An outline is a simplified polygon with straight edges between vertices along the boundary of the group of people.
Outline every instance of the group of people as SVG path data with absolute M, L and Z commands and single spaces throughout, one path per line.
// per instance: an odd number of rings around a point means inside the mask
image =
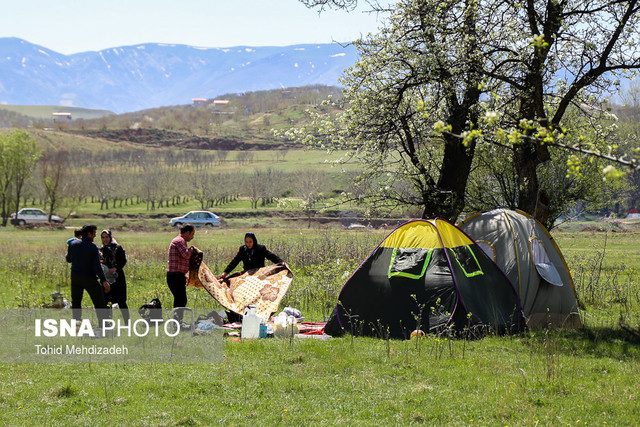
M 101 232 L 102 247 L 98 248 L 93 242 L 97 234 L 97 226 L 90 224 L 75 230 L 75 236 L 67 241 L 68 247 L 66 259 L 71 265 L 71 303 L 74 319 L 81 321 L 81 307 L 84 291 L 88 293 L 97 312 L 100 323 L 111 316 L 107 309 L 110 302 L 112 308 L 119 307 L 126 324 L 130 321 L 127 300 L 127 289 L 126 278 L 123 269 L 127 263 L 126 251 L 115 239 L 111 230 L 106 229 Z M 181 227 L 179 234 L 169 244 L 166 282 L 174 298 L 173 308 L 187 307 L 186 284 L 190 266 L 189 261 L 195 250 L 193 246 L 189 247 L 188 243 L 196 237 L 194 225 L 188 224 Z M 244 271 L 264 267 L 266 259 L 276 264 L 284 262 L 263 245 L 259 244 L 254 233 L 245 233 L 244 244 L 239 249 L 236 255 L 224 270 L 221 276 L 223 280 L 242 262 Z M 176 316 L 180 322 L 183 318 L 183 312 L 177 309 Z
M 101 324 L 103 320 L 110 317 L 107 310 L 109 301 L 113 306 L 117 306 L 121 309 L 124 322 L 128 323 L 130 318 L 126 298 L 126 278 L 123 269 L 127 262 L 125 250 L 117 243 L 110 230 L 106 229 L 101 232 L 102 247 L 98 248 L 93 242 L 97 234 L 97 226 L 89 224 L 75 230 L 74 237 L 67 241 L 68 245 L 66 259 L 71 265 L 71 303 L 74 320 L 81 321 L 81 305 L 85 289 L 89 295 L 96 310 Z

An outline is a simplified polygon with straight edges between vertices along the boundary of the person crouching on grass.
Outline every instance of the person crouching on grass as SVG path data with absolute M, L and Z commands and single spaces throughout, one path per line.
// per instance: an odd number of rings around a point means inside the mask
M 181 307 L 186 307 L 187 301 L 186 289 L 187 277 L 189 270 L 189 260 L 193 252 L 193 247 L 188 248 L 187 243 L 193 239 L 195 235 L 195 229 L 193 225 L 187 224 L 180 229 L 180 234 L 171 241 L 168 252 L 167 284 L 174 298 L 174 308 Z M 178 310 L 176 314 L 176 320 L 182 323 L 183 315 L 183 310 Z

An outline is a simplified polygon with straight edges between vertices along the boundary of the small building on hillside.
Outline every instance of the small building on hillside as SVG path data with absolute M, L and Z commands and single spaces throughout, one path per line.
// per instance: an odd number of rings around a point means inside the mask
M 194 106 L 204 106 L 207 100 L 204 98 L 192 98 L 192 102 Z
M 220 99 L 217 99 L 213 100 L 213 107 L 214 105 L 213 112 L 215 114 L 233 114 L 233 112 L 224 107 L 231 102 L 228 100 Z
M 52 112 L 53 120 L 55 122 L 61 119 L 71 120 L 72 118 L 72 116 L 70 112 Z

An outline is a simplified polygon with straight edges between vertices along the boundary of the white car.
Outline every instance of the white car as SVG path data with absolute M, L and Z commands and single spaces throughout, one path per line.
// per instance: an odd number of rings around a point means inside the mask
M 28 224 L 36 224 L 47 223 L 49 222 L 48 213 L 40 209 L 27 208 L 23 208 L 16 213 L 10 214 L 10 220 L 11 224 L 22 226 Z M 52 215 L 51 222 L 56 223 L 61 223 L 62 219 L 56 215 Z
M 177 227 L 187 224 L 191 224 L 194 226 L 208 226 L 206 227 L 220 226 L 220 221 L 218 216 L 208 211 L 192 211 L 180 217 L 171 218 L 169 225 Z
M 347 229 L 363 229 L 367 228 L 367 227 L 361 224 L 357 223 L 352 223 L 347 226 Z

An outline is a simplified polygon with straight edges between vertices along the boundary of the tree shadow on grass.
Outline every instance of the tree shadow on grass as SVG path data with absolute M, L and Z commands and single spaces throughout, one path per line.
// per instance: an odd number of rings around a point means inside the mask
M 574 329 L 554 329 L 529 332 L 531 344 L 553 343 L 555 350 L 568 355 L 574 355 L 587 354 L 597 357 L 623 358 L 630 357 L 640 357 L 640 336 L 619 327 L 605 326 L 585 327 Z

